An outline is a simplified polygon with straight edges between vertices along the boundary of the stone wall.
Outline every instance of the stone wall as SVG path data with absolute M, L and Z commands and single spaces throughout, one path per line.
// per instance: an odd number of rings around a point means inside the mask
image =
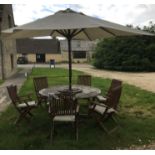
M 3 79 L 2 74 L 2 56 L 1 55 L 2 51 L 1 46 L 2 48 L 1 41 L 0 43 L 0 79 Z
M 45 63 L 49 63 L 50 59 L 55 59 L 56 62 L 62 62 L 63 60 L 63 58 L 61 54 L 45 54 Z M 36 54 L 27 54 L 26 56 L 28 60 L 29 63 L 36 63 Z M 17 56 L 17 58 L 23 55 L 18 53 Z
M 0 77 L 5 79 L 6 78 L 7 78 L 16 72 L 16 44 L 15 40 L 9 39 L 11 40 L 3 38 L 0 36 L 1 37 L 0 42 L 1 47 L 0 48 L 2 50 L 0 55 L 1 59 L 1 66 Z M 7 29 L 13 27 L 14 27 L 14 20 L 12 6 L 11 4 L 1 4 L 2 12 L 2 19 L 0 24 L 1 28 L 1 30 Z
M 46 61 L 46 62 L 50 62 L 51 59 L 55 59 L 56 62 L 62 62 L 63 60 L 63 58 L 61 54 L 47 54 L 45 55 L 46 59 L 45 57 Z
M 3 53 L 4 51 L 3 56 L 4 72 L 4 78 L 7 78 L 14 74 L 16 71 L 17 65 L 16 61 L 17 63 L 16 52 L 16 44 L 15 40 L 10 40 L 6 39 L 8 40 L 4 39 L 6 40 L 3 39 Z

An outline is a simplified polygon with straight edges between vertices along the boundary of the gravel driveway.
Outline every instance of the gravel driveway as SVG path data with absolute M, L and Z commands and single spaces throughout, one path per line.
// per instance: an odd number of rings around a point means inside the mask
M 150 91 L 155 92 L 155 72 L 147 73 L 146 72 L 142 73 L 137 73 L 125 72 L 111 71 L 95 69 L 93 66 L 86 64 L 73 64 L 73 69 L 85 72 L 86 73 L 90 74 L 94 76 L 108 78 L 113 78 L 120 79 L 125 82 L 129 84 L 131 84 L 139 87 L 146 90 Z M 62 64 L 58 66 L 68 68 L 68 65 L 66 64 Z
M 131 84 L 146 90 L 150 91 L 155 92 L 155 72 L 148 73 L 144 72 L 145 73 L 139 73 L 123 72 L 113 71 L 103 70 L 95 69 L 92 65 L 86 64 L 74 64 L 73 63 L 72 68 L 76 70 L 82 71 L 88 74 L 99 77 L 108 78 L 112 79 L 113 78 L 119 79 L 129 84 Z M 29 65 L 18 65 L 18 67 L 27 68 L 32 68 L 34 65 L 27 64 Z M 49 67 L 49 64 L 35 64 L 35 68 L 36 67 Z M 59 67 L 68 68 L 68 64 L 57 64 L 56 67 Z

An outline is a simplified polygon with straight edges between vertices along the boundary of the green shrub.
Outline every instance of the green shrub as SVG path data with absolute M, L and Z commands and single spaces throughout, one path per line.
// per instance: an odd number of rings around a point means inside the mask
M 131 36 L 129 37 L 118 37 L 101 40 L 98 43 L 95 49 L 94 58 L 94 63 L 93 63 L 96 68 L 103 69 L 108 69 L 126 71 L 155 71 L 155 37 L 141 36 Z

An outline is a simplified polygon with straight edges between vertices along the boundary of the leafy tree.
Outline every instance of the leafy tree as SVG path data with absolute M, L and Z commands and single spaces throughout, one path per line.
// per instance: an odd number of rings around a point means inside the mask
M 143 29 L 145 31 L 152 32 L 150 33 L 155 33 L 155 25 L 151 20 L 149 23 L 149 26 L 144 26 Z
M 108 39 L 100 40 L 97 45 L 95 50 L 94 59 L 94 66 L 101 69 L 108 69 L 126 71 L 155 71 L 155 37 L 143 36 L 132 36 L 128 37 L 117 37 Z M 151 30 L 152 32 L 152 27 Z

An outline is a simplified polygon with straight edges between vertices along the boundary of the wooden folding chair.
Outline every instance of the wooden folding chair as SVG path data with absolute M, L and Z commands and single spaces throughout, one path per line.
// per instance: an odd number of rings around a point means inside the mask
M 105 104 L 108 96 L 109 96 L 110 93 L 113 88 L 117 87 L 122 85 L 122 81 L 121 80 L 113 79 L 112 80 L 112 81 L 107 93 L 106 94 L 105 96 L 99 95 L 95 98 L 101 103 L 104 103 Z
M 97 121 L 104 130 L 105 131 L 109 134 L 116 130 L 118 126 L 118 124 L 114 116 L 116 113 L 117 115 L 117 108 L 121 94 L 122 90 L 122 86 L 117 86 L 119 87 L 116 87 L 110 90 L 110 92 L 105 103 L 106 104 L 101 104 L 97 102 L 96 102 L 91 106 L 89 108 L 89 112 Z M 114 127 L 110 128 L 108 128 L 105 124 L 106 121 L 108 120 L 111 119 L 114 123 Z
M 51 141 L 53 141 L 54 135 L 54 130 L 55 122 L 67 122 L 74 123 L 75 129 L 76 140 L 78 140 L 78 122 L 79 108 L 79 104 L 78 106 L 77 102 L 70 93 L 67 93 L 59 95 L 59 97 L 54 95 L 50 95 L 49 98 L 49 113 L 51 120 Z
M 22 119 L 24 119 L 29 120 L 27 116 L 27 115 L 29 116 L 33 116 L 31 112 L 32 109 L 37 107 L 37 103 L 33 100 L 32 101 L 31 95 L 32 94 L 30 94 L 23 96 L 18 96 L 17 91 L 17 86 L 16 86 L 11 85 L 7 87 L 8 93 L 13 105 L 14 105 L 14 106 L 19 113 L 19 116 L 16 121 L 15 124 L 19 123 Z
M 34 86 L 37 98 L 38 102 L 38 105 L 41 105 L 41 103 L 47 103 L 47 97 L 43 96 L 40 94 L 39 93 L 40 90 L 46 88 L 48 88 L 48 82 L 47 77 L 35 77 L 34 79 L 33 77 Z

